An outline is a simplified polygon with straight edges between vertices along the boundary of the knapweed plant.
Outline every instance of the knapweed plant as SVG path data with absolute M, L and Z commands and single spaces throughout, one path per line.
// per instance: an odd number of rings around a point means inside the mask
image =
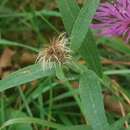
M 45 0 L 29 1 L 23 0 L 23 2 L 3 0 L 0 3 L 0 19 L 1 37 L 0 42 L 1 46 L 0 51 L 0 74 L 1 78 L 0 83 L 0 130 L 129 130 L 130 94 L 130 72 L 129 68 L 130 50 L 130 0 L 86 0 L 82 1 L 76 0 L 61 0 L 51 1 Z M 19 43 L 13 41 L 20 41 L 24 44 Z M 30 63 L 30 59 L 34 63 Z

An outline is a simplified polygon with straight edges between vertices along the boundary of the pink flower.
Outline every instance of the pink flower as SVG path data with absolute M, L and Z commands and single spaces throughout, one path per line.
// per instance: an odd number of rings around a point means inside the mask
M 94 15 L 94 19 L 98 21 L 97 23 L 91 25 L 92 28 L 100 31 L 100 34 L 106 36 L 110 37 L 115 36 L 122 36 L 126 41 L 127 43 L 130 39 L 130 0 L 117 0 L 116 2 L 112 4 L 107 2 L 101 4 L 97 11 L 95 17 Z

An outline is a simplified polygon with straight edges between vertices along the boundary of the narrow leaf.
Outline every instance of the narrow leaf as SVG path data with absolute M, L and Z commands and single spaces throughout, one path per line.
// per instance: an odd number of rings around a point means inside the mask
M 60 128 L 64 126 L 59 124 L 58 124 L 44 120 L 38 119 L 38 118 L 24 117 L 20 117 L 22 118 L 17 118 L 11 119 L 5 122 L 5 123 L 1 125 L 0 130 L 1 130 L 7 127 L 8 126 L 15 124 L 19 124 L 23 123 L 26 124 L 30 124 L 34 123 L 39 125 L 46 126 L 53 128 Z
M 88 31 L 88 35 L 87 35 L 86 39 L 82 45 L 80 49 L 80 52 L 82 56 L 86 61 L 88 65 L 88 67 L 94 71 L 95 71 L 98 76 L 102 77 L 102 66 L 100 61 L 99 54 L 96 44 L 95 40 L 91 32 L 92 31 Z
M 21 110 L 8 109 L 7 112 L 8 119 L 22 117 L 27 117 L 27 115 L 23 112 L 19 111 Z M 9 128 L 9 130 L 32 130 L 32 126 L 29 124 L 13 124 L 15 125 L 11 125 Z
M 19 43 L 16 42 L 3 39 L 0 39 L 0 45 L 5 45 L 12 46 L 16 46 L 28 49 L 35 52 L 39 52 L 39 50 L 33 47 Z
M 88 19 L 87 16 L 91 14 L 91 18 L 96 10 L 95 8 L 99 2 L 98 0 L 87 1 L 87 2 L 83 7 L 80 12 L 80 14 L 79 11 L 78 3 L 77 5 L 74 0 L 68 0 L 70 1 L 62 0 L 57 0 L 59 5 L 60 11 L 62 15 L 63 21 L 65 25 L 67 32 L 71 32 L 72 26 L 73 28 L 72 34 L 71 34 L 72 38 L 71 41 L 73 45 L 73 40 L 74 40 L 74 44 L 81 45 L 82 41 L 83 43 L 83 45 L 81 49 L 84 49 L 79 52 L 81 52 L 84 59 L 87 60 L 89 67 L 90 68 L 94 70 L 101 78 L 102 74 L 102 69 L 101 64 L 99 58 L 99 56 L 95 41 L 94 40 L 91 33 L 90 32 L 87 36 L 87 28 L 88 28 L 91 21 L 89 17 Z M 86 40 L 82 39 L 81 44 L 78 40 L 77 42 L 77 38 L 80 40 L 82 36 L 83 34 L 83 37 L 86 37 Z M 79 28 L 83 23 L 84 25 L 80 30 L 78 30 Z M 75 21 L 76 19 L 76 22 L 73 27 L 73 24 Z M 92 8 L 93 14 L 91 11 L 90 7 Z M 86 20 L 90 20 L 87 24 Z M 93 7 L 91 7 L 93 4 L 95 6 Z M 79 33 L 77 36 L 77 30 Z M 88 12 L 84 12 L 87 10 L 88 10 Z M 79 13 L 79 16 L 78 17 L 78 12 Z M 67 7 L 68 9 L 68 10 L 66 9 Z M 65 6 L 66 4 L 66 8 Z M 68 28 L 69 26 L 69 30 Z M 74 32 L 75 30 L 76 32 Z M 74 38 L 73 36 L 74 34 Z M 76 39 L 74 39 L 75 37 Z
M 120 70 L 108 70 L 104 71 L 104 74 L 107 75 L 126 75 L 130 74 L 130 70 L 128 69 L 122 69 Z
M 103 38 L 105 37 L 101 38 L 97 41 L 98 44 L 102 44 L 112 48 L 118 51 L 123 53 L 128 54 L 130 55 L 130 47 L 126 44 L 120 39 L 116 38 Z
M 91 128 L 84 125 L 80 125 L 78 126 L 68 126 L 58 129 L 59 130 L 93 130 Z
M 75 19 L 76 19 L 80 9 L 79 9 L 78 5 L 75 0 L 57 0 L 58 5 L 60 10 L 60 12 L 62 15 L 63 22 L 66 30 L 68 33 L 69 35 L 71 32 L 72 28 L 75 21 Z
M 10 88 L 18 86 L 25 83 L 29 82 L 33 80 L 40 79 L 40 78 L 49 76 L 53 74 L 54 72 L 54 70 L 44 70 L 43 72 L 43 69 L 41 65 L 39 64 L 34 64 L 19 70 L 9 75 L 4 79 L 0 81 L 0 92 L 1 92 Z
M 81 103 L 84 109 L 84 114 L 86 121 L 88 121 L 93 129 L 94 130 L 109 130 L 109 126 L 106 118 L 105 113 L 104 107 L 102 94 L 101 89 L 100 83 L 95 73 L 89 70 L 85 72 L 81 75 L 80 82 L 80 91 Z
M 111 130 L 120 130 L 122 128 L 123 129 L 125 121 L 126 121 L 130 118 L 130 114 L 126 115 L 128 116 L 123 117 L 117 121 L 111 126 Z
M 80 11 L 78 16 L 73 26 L 72 32 L 71 35 L 71 46 L 73 50 L 78 50 L 83 42 L 84 42 L 85 38 L 87 35 L 88 30 L 93 17 L 96 12 L 96 10 L 99 4 L 100 0 L 87 0 L 84 5 Z
M 25 17 L 26 19 L 26 17 L 30 18 L 33 17 L 31 10 L 30 12 L 25 11 L 27 12 L 14 12 L 11 10 L 12 11 L 9 10 L 8 12 L 4 12 L 0 14 L 0 18 L 10 18 L 8 17 L 14 18 Z M 61 16 L 59 12 L 55 11 L 47 10 L 42 10 L 38 11 L 35 11 L 36 15 L 37 16 L 41 16 L 39 15 L 54 17 L 52 16 L 59 17 Z M 6 9 L 2 9 L 2 11 L 8 10 Z M 0 11 L 1 13 L 1 9 L 0 7 Z

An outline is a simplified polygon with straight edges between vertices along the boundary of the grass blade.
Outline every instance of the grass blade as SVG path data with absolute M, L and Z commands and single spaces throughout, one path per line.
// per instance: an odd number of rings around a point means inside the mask
M 21 123 L 27 124 L 31 124 L 34 123 L 39 125 L 46 126 L 53 128 L 61 128 L 62 126 L 62 125 L 51 122 L 45 120 L 41 120 L 37 118 L 27 117 L 20 117 L 22 118 L 17 118 L 11 119 L 7 121 L 3 124 L 1 125 L 0 130 L 2 130 L 2 129 L 7 127 L 8 126 L 15 124 L 20 124 L 18 123 L 22 124 Z
M 71 35 L 71 44 L 72 50 L 78 50 L 84 41 L 86 36 L 87 36 L 87 33 L 91 22 L 93 17 L 96 12 L 96 10 L 99 4 L 100 0 L 87 0 L 84 5 L 80 11 L 76 20 L 73 26 L 72 32 Z
M 102 66 L 100 61 L 99 54 L 96 44 L 96 43 L 92 34 L 91 31 L 88 31 L 88 36 L 87 34 L 86 40 L 82 45 L 80 49 L 80 52 L 82 56 L 86 61 L 88 65 L 88 67 L 94 71 L 95 71 L 98 76 L 102 77 Z
M 109 127 L 105 114 L 103 99 L 102 95 L 101 88 L 98 78 L 95 73 L 89 70 L 85 72 L 81 75 L 80 82 L 80 91 L 81 103 L 84 109 L 84 114 L 86 121 L 88 121 L 93 129 L 94 130 L 109 130 L 109 128 L 107 127 Z
M 19 43 L 7 40 L 4 39 L 0 39 L 0 45 L 4 45 L 13 46 L 23 47 L 22 48 L 28 49 L 35 52 L 39 52 L 39 50 L 33 47 Z
M 0 18 L 7 18 L 11 17 L 15 18 L 24 17 L 33 17 L 32 13 L 30 12 L 15 12 L 11 11 L 10 13 L 6 13 L 0 14 Z M 40 15 L 54 17 L 52 16 L 59 17 L 61 16 L 59 12 L 55 11 L 47 10 L 42 10 L 38 11 L 35 11 L 37 17 L 38 16 Z
M 122 128 L 123 129 L 125 121 L 126 121 L 130 118 L 130 114 L 126 115 L 128 116 L 123 117 L 114 123 L 111 127 L 112 129 L 110 130 L 120 130 Z
M 91 128 L 84 125 L 80 125 L 78 126 L 73 126 L 63 127 L 62 130 L 93 130 Z M 57 129 L 60 130 L 62 129 Z
M 126 75 L 130 74 L 130 70 L 128 69 L 123 69 L 121 70 L 110 70 L 104 71 L 104 74 L 107 75 Z
M 112 48 L 120 52 L 130 55 L 130 48 L 127 44 L 123 44 L 125 43 L 120 39 L 116 38 L 100 38 L 97 42 L 98 44 L 102 44 Z
M 74 23 L 76 18 L 77 18 L 77 16 L 80 10 L 78 5 L 75 0 L 57 0 L 58 5 L 61 13 L 62 15 L 63 22 L 66 30 L 68 33 L 69 34 L 70 34 Z
M 15 87 L 20 85 L 31 81 L 34 80 L 49 76 L 53 74 L 54 74 L 54 70 L 47 70 L 43 71 L 43 69 L 41 65 L 39 64 L 34 64 L 19 70 L 11 74 L 4 79 L 0 81 L 0 92 L 1 92 L 10 88 Z

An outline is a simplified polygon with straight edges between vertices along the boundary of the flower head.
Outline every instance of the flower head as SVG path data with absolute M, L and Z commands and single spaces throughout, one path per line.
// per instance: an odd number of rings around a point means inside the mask
M 50 68 L 55 67 L 56 63 L 58 65 L 67 64 L 71 59 L 71 54 L 70 56 L 71 51 L 69 47 L 68 46 L 68 42 L 69 44 L 67 37 L 66 39 L 65 34 L 61 34 L 58 38 L 54 38 L 51 42 L 51 45 L 50 45 L 39 52 L 38 56 L 36 60 L 36 62 L 41 63 L 41 64 L 43 68 L 44 69 L 48 69 L 46 68 L 52 69 Z
M 110 3 L 106 2 L 101 4 L 97 11 L 95 17 L 94 15 L 94 19 L 98 21 L 98 23 L 92 24 L 91 28 L 99 30 L 101 35 L 108 36 L 108 37 L 117 36 L 122 36 L 126 41 L 127 42 L 129 41 L 130 37 L 130 0 L 116 0 L 116 2 L 112 4 L 113 3 Z

